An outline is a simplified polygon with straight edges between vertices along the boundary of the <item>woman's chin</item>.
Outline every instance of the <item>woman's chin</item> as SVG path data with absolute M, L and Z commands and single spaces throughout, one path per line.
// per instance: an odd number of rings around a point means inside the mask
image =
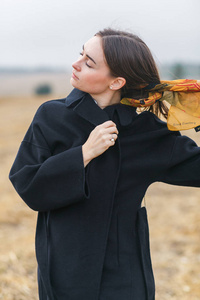
M 72 76 L 70 80 L 71 85 L 75 88 L 77 88 L 77 86 L 76 82 L 73 78 Z

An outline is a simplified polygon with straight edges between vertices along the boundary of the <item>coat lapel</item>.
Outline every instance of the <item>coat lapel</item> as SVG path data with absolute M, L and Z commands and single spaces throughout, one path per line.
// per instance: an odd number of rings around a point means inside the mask
M 81 91 L 77 89 L 74 89 L 66 99 L 66 106 L 68 107 L 72 107 L 75 112 L 81 117 L 85 119 L 91 123 L 96 126 L 101 124 L 104 122 L 109 120 L 109 118 L 106 112 L 99 107 L 94 101 L 90 94 Z
M 66 105 L 67 107 L 71 107 L 79 116 L 85 119 L 91 123 L 96 126 L 100 124 L 113 118 L 115 112 L 117 113 L 121 126 L 127 126 L 132 122 L 133 118 L 137 117 L 136 109 L 137 108 L 126 105 L 119 103 L 120 104 L 111 105 L 105 108 L 106 109 L 101 109 L 94 101 L 90 94 L 81 91 L 77 89 L 74 89 L 69 95 L 66 99 Z

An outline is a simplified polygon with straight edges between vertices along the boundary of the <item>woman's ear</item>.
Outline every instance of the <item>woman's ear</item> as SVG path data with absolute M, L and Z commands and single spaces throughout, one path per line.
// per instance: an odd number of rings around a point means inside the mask
M 125 78 L 121 77 L 118 77 L 114 79 L 110 85 L 110 89 L 114 90 L 117 91 L 115 90 L 120 90 L 126 83 L 126 82 Z

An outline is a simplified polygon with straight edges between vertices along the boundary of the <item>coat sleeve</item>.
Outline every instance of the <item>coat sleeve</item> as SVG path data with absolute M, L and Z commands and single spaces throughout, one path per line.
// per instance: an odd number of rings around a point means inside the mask
M 187 186 L 200 187 L 200 149 L 195 142 L 191 139 L 185 136 L 177 135 L 175 140 L 169 161 L 168 167 L 163 179 L 163 182 L 175 185 Z
M 57 209 L 76 203 L 87 198 L 87 187 L 85 179 L 85 172 L 82 153 L 82 146 L 73 147 L 53 156 L 52 154 L 45 135 L 44 135 L 46 123 L 42 115 L 42 108 L 40 108 L 36 114 L 31 125 L 28 130 L 22 142 L 15 160 L 10 172 L 9 177 L 17 192 L 30 208 L 37 211 L 45 211 Z

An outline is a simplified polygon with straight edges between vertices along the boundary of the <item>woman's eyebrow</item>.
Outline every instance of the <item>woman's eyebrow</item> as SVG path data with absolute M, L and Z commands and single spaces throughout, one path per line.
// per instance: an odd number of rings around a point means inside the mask
M 86 55 L 87 57 L 96 64 L 96 63 L 92 57 L 90 57 L 87 53 Z M 82 47 L 83 51 L 84 49 L 84 44 Z

